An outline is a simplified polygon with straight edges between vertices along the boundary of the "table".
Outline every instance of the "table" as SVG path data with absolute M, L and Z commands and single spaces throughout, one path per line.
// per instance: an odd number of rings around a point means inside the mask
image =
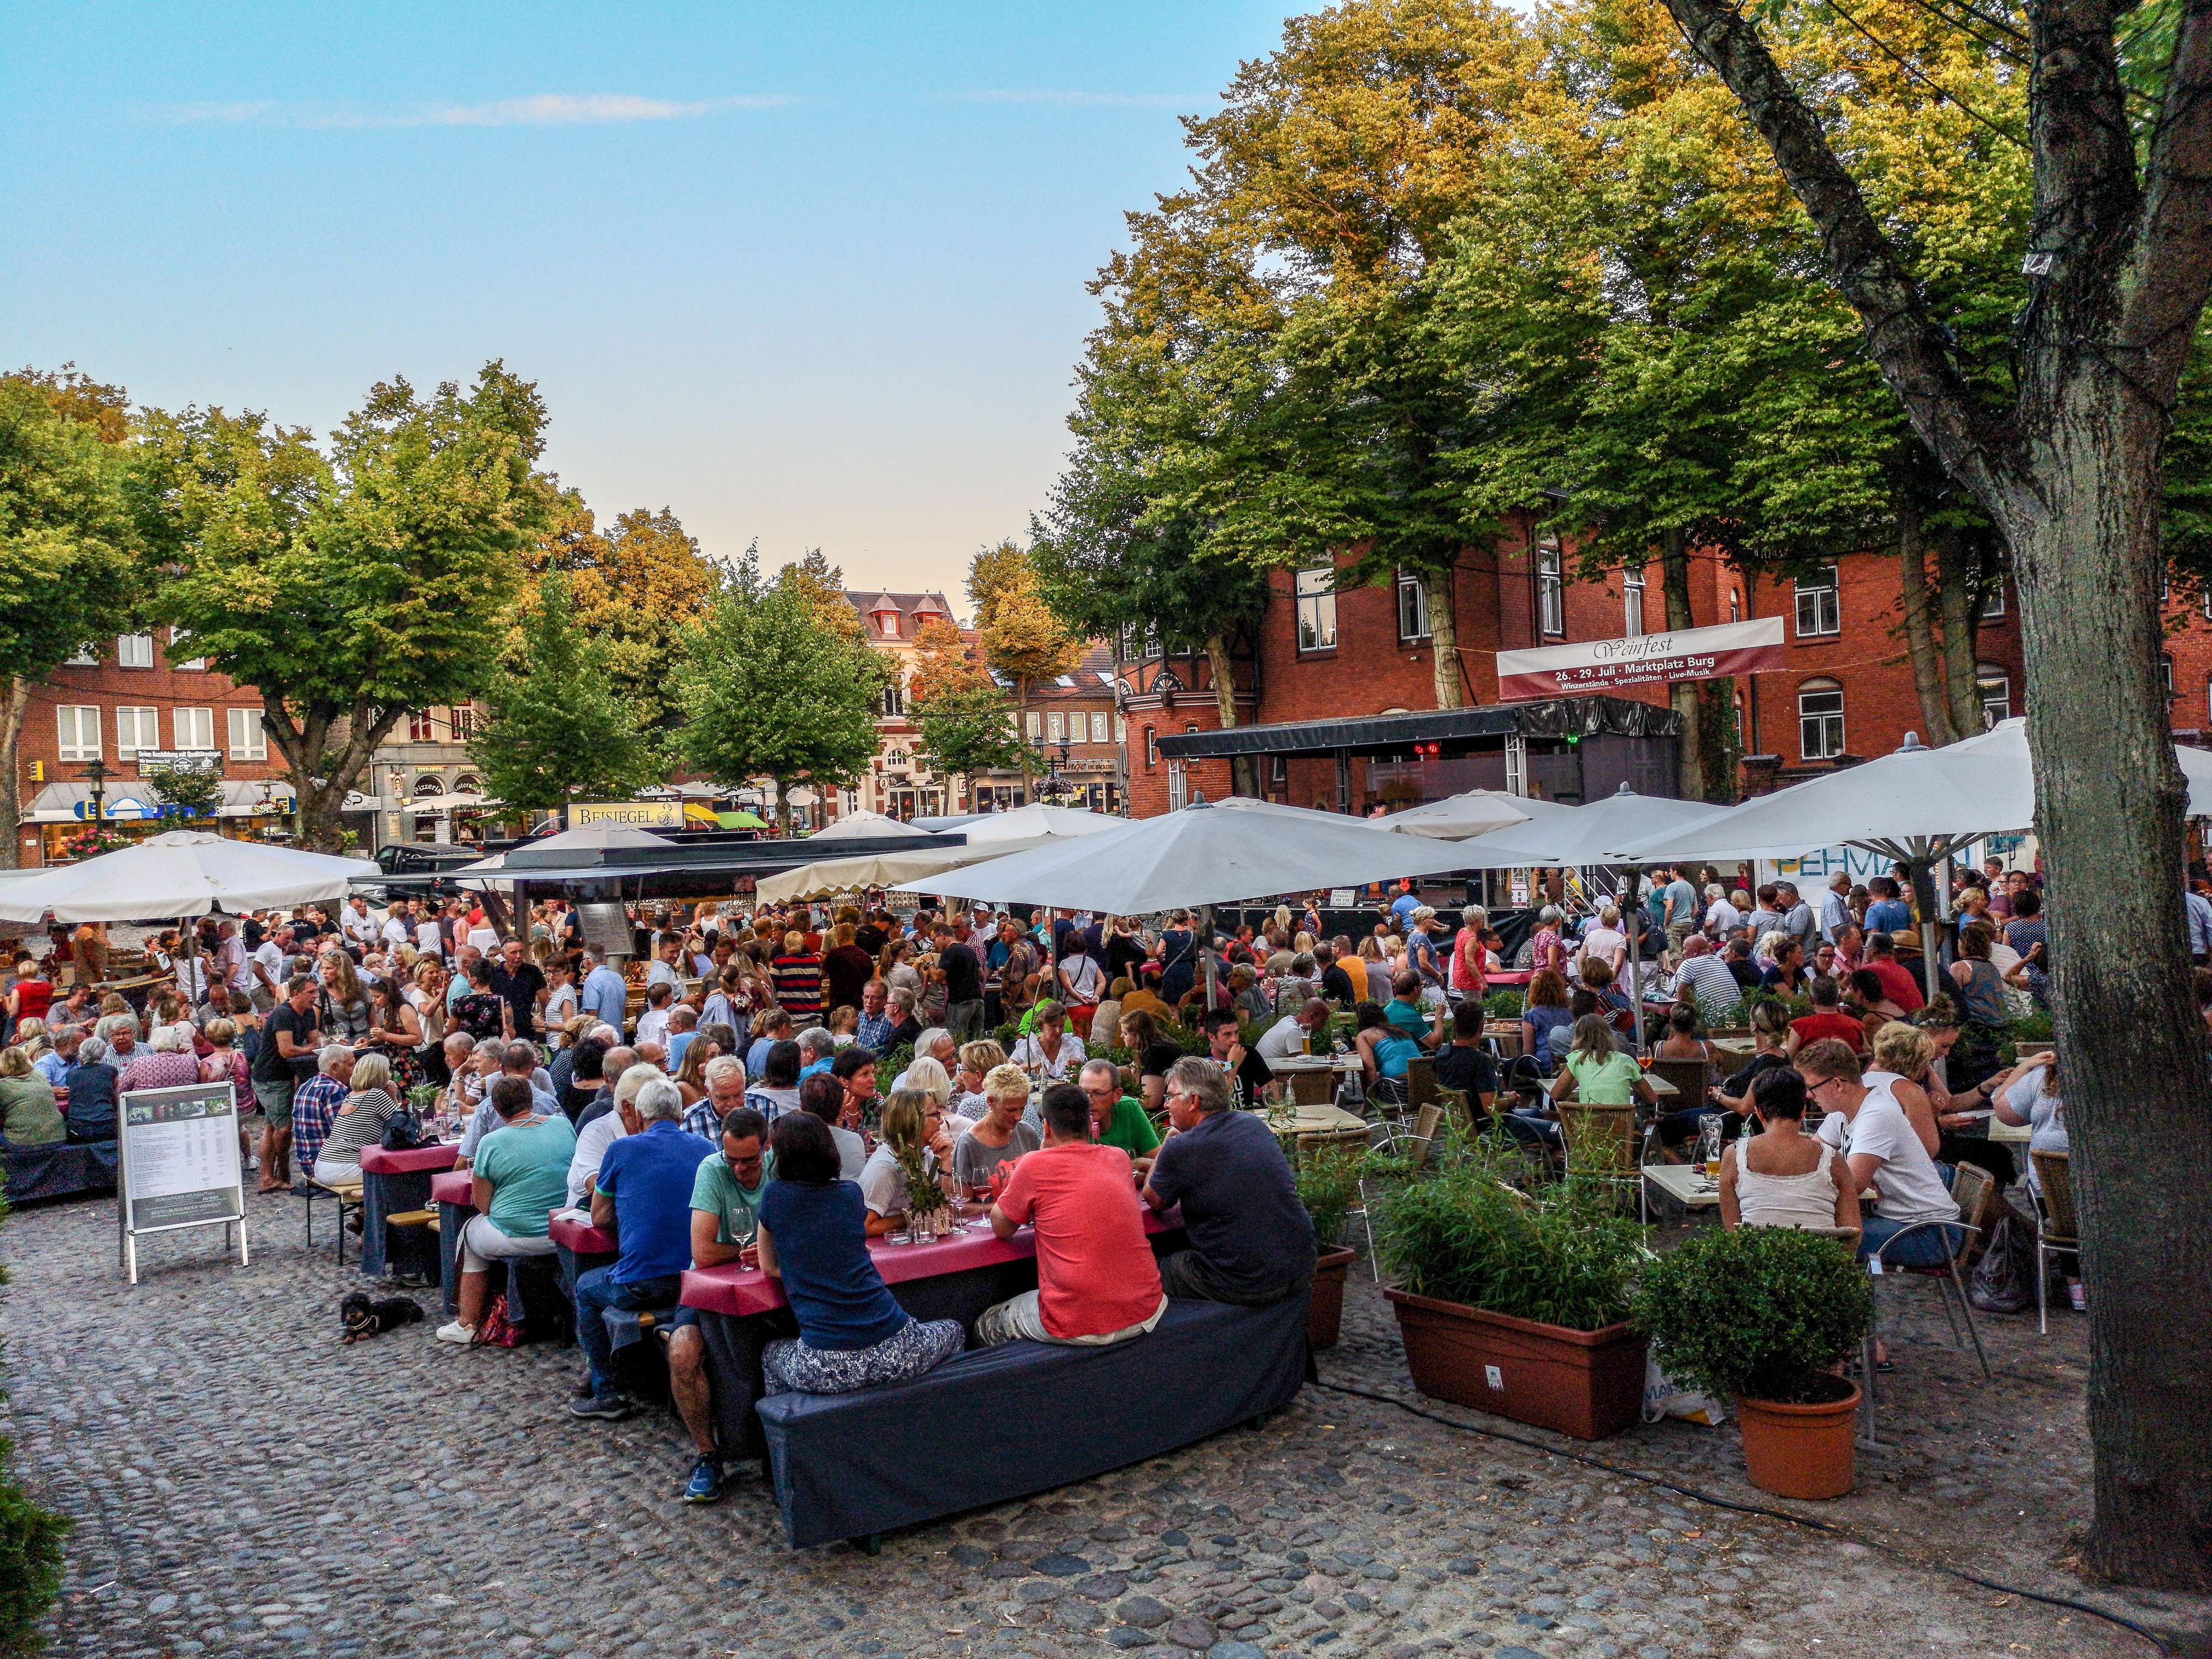
M 458 1156 L 458 1144 L 441 1142 L 395 1152 L 374 1145 L 362 1149 L 362 1231 L 359 1264 L 364 1274 L 376 1279 L 399 1273 L 428 1276 L 434 1253 L 425 1229 L 402 1229 L 395 1240 L 387 1237 L 386 1217 L 393 1213 L 425 1209 L 432 1203 L 431 1182 L 437 1173 L 452 1170 Z
M 1718 1182 L 1705 1176 L 1698 1164 L 1644 1164 L 1638 1169 L 1647 1201 L 1649 1188 L 1655 1185 L 1687 1209 L 1698 1211 L 1718 1206 Z
M 457 1313 L 459 1236 L 468 1219 L 474 1215 L 472 1172 L 466 1170 L 452 1170 L 430 1178 L 430 1200 L 437 1207 L 440 1214 L 439 1249 L 443 1310 L 450 1315 Z
M 1264 1109 L 1247 1109 L 1248 1114 L 1261 1120 L 1280 1138 L 1293 1139 L 1298 1145 L 1367 1144 L 1376 1125 L 1364 1118 L 1328 1103 L 1294 1103 L 1286 1102 L 1272 1112 Z
M 1279 1076 L 1326 1073 L 1349 1073 L 1361 1070 L 1361 1063 L 1357 1054 L 1297 1054 L 1267 1058 L 1266 1061 L 1272 1073 Z
M 779 1283 L 757 1269 L 734 1263 L 717 1267 L 689 1269 L 682 1275 L 682 1304 L 698 1310 L 700 1330 L 706 1346 L 718 1436 L 726 1457 L 763 1457 L 765 1450 L 753 1406 L 765 1390 L 760 1359 L 768 1341 L 798 1332 Z M 986 1223 L 959 1234 L 925 1244 L 889 1244 L 882 1237 L 868 1241 L 872 1261 L 895 1299 L 917 1320 L 955 1319 L 966 1328 L 988 1307 L 1036 1286 L 1035 1230 L 1025 1225 L 1007 1240 L 998 1239 Z M 1146 1207 L 1143 1224 L 1157 1255 L 1182 1248 L 1186 1241 L 1178 1212 L 1161 1215 Z
M 1753 1038 L 1725 1037 L 1714 1037 L 1707 1039 L 1715 1050 L 1743 1059 L 1749 1059 L 1756 1054 L 1756 1043 Z
M 1655 1073 L 1644 1072 L 1642 1079 L 1662 1102 L 1679 1097 L 1680 1091 L 1664 1077 Z M 1564 1070 L 1545 1082 L 1544 1088 L 1547 1096 L 1553 1095 L 1569 1074 Z
M 550 1212 L 548 1231 L 555 1244 L 563 1288 L 573 1305 L 578 1274 L 617 1261 L 619 1247 L 615 1233 L 592 1224 L 587 1206 Z
M 1993 1142 L 2025 1145 L 2030 1141 L 2033 1128 L 2029 1125 L 2014 1126 L 2004 1122 L 1993 1114 L 1987 1122 L 1987 1138 Z

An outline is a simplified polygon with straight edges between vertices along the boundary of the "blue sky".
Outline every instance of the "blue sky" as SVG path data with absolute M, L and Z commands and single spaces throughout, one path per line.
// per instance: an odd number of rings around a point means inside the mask
M 1207 109 L 1239 62 L 1276 44 L 1283 1 L 1049 0 L 1045 4 L 260 5 L 9 7 L 0 31 L 0 361 L 80 366 L 148 404 L 251 406 L 324 431 L 379 377 L 463 378 L 491 356 L 539 381 L 553 415 L 550 463 L 606 517 L 631 506 L 672 507 L 708 550 L 737 552 L 756 537 L 771 565 L 818 544 L 856 585 L 957 588 L 975 546 L 1025 528 L 1064 453 L 1070 376 L 1095 311 L 1082 285 L 1122 235 L 1122 214 L 1183 177 L 1178 113 Z

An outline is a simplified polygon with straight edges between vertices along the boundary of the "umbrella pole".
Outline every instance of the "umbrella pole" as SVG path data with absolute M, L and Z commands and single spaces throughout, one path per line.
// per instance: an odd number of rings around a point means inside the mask
M 1214 927 L 1213 907 L 1209 903 L 1201 908 L 1201 929 L 1199 941 L 1204 969 L 1206 992 L 1205 1009 L 1210 1012 L 1215 1006 L 1216 976 L 1213 952 L 1212 947 Z
M 1629 907 L 1622 917 L 1627 927 L 1628 941 L 1629 989 L 1632 1000 L 1638 1057 L 1641 1057 L 1645 1043 L 1644 1018 L 1640 989 L 1640 918 L 1637 897 L 1642 873 L 1641 866 L 1629 865 L 1626 888 Z

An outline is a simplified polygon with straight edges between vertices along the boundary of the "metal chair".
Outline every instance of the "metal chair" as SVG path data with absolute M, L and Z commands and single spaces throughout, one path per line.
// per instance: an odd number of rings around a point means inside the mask
M 2079 1229 L 2070 1183 L 2070 1156 L 2067 1152 L 2031 1151 L 2030 1158 L 2040 1190 L 2036 1198 L 2039 1334 L 2048 1334 L 2048 1278 L 2051 1259 L 2079 1253 Z
M 1952 1221 L 1930 1220 L 1905 1227 L 1876 1248 L 1869 1259 L 1869 1271 L 1878 1278 L 1896 1274 L 1929 1279 L 1936 1282 L 1954 1347 L 1960 1347 L 1958 1320 L 1952 1314 L 1951 1302 L 1954 1297 L 1986 1382 L 1992 1377 L 1960 1268 L 1979 1231 L 1962 1218 L 1978 1209 L 1989 1175 L 1976 1166 L 1960 1165 L 1954 1180 L 1953 1196 L 1960 1202 L 1961 1219 Z M 1906 1240 L 1931 1228 L 1956 1227 L 1959 1231 L 1942 1266 L 1892 1266 L 1888 1254 Z M 1873 1445 L 1877 1366 L 1876 1341 L 1880 1333 L 1880 1297 L 1877 1285 L 1875 1320 L 1863 1344 L 1863 1390 L 1866 1405 L 1866 1427 L 1860 1443 Z

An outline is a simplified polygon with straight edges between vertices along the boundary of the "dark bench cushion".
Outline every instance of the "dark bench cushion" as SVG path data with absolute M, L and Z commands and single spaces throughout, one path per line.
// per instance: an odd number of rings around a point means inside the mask
M 777 1500 L 793 1548 L 878 1533 L 1065 1485 L 1186 1445 L 1289 1403 L 1307 1376 L 1305 1294 L 1261 1310 L 1177 1299 L 1151 1334 L 1104 1349 L 1019 1341 L 961 1354 L 912 1382 L 842 1395 L 787 1394 L 764 1397 L 756 1407 L 768 1445 Z
M 5 1195 L 10 1204 L 112 1189 L 117 1183 L 118 1144 L 111 1139 L 101 1142 L 59 1142 L 33 1146 L 15 1146 L 0 1141 L 0 1167 L 5 1167 Z

